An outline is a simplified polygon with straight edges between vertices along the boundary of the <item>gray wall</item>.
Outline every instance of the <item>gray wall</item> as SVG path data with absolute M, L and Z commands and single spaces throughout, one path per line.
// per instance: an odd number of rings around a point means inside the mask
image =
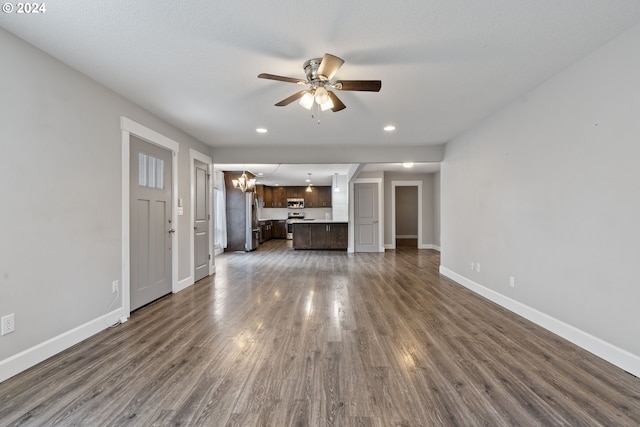
M 434 236 L 433 241 L 435 246 L 439 249 L 441 244 L 441 172 L 437 172 L 433 174 L 433 189 L 434 195 L 433 199 L 434 203 Z
M 0 51 L 2 55 L 0 81 L 4 82 L 0 98 L 0 139 L 3 151 L 0 161 L 3 236 L 0 240 L 0 315 L 15 313 L 16 332 L 0 337 L 0 361 L 60 335 L 104 315 L 112 300 L 111 281 L 121 279 L 121 140 L 120 117 L 125 116 L 180 143 L 179 166 L 179 196 L 185 200 L 185 213 L 179 220 L 179 280 L 190 276 L 188 243 L 189 229 L 189 147 L 209 155 L 209 148 L 101 85 L 0 29 Z M 122 305 L 118 301 L 111 309 Z
M 635 355 L 636 373 L 640 371 L 640 342 L 638 328 L 640 324 L 638 267 L 640 234 L 640 119 L 640 25 L 549 80 L 467 133 L 448 144 L 442 168 L 442 266 L 494 292 L 531 308 L 595 338 Z M 481 262 L 481 272 L 470 271 L 470 262 Z M 509 287 L 509 276 L 515 276 L 515 287 Z

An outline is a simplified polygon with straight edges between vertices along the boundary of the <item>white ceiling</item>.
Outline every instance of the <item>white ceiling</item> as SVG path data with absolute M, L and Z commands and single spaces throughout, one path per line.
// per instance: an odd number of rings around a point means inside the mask
M 218 0 L 214 1 L 127 0 L 93 1 L 58 0 L 47 4 L 46 13 L 37 15 L 0 14 L 1 26 L 212 147 L 290 146 L 363 147 L 373 146 L 432 145 L 445 143 L 640 21 L 640 0 L 407 0 L 400 2 L 385 0 L 349 1 Z M 347 61 L 335 76 L 339 79 L 382 79 L 380 93 L 337 91 L 347 108 L 341 112 L 320 114 L 321 124 L 295 102 L 283 108 L 272 105 L 302 88 L 293 84 L 256 78 L 262 72 L 304 79 L 303 62 L 308 59 L 322 56 L 327 51 Z M 398 130 L 386 133 L 381 128 L 393 123 Z M 269 129 L 266 134 L 255 133 L 258 126 Z

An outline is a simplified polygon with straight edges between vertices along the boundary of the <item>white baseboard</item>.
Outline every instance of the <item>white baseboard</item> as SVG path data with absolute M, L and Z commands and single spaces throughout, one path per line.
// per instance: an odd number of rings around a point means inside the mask
M 477 283 L 440 265 L 440 273 L 476 293 L 513 312 L 552 332 L 611 363 L 636 376 L 640 377 L 640 356 L 631 353 L 590 334 L 576 328 L 535 309 L 501 294 Z
M 128 315 L 123 308 L 120 308 L 97 318 L 70 330 L 30 348 L 1 361 L 0 362 L 0 383 L 25 370 L 32 367 L 41 362 L 90 337 L 115 324 L 122 318 L 126 319 Z
M 173 293 L 176 293 L 181 291 L 194 284 L 194 280 L 193 276 L 188 276 L 188 277 L 182 280 L 178 281 L 177 285 L 175 289 L 173 289 Z
M 418 245 L 418 249 L 432 249 L 437 251 L 440 252 L 440 247 L 432 244 L 420 244 L 422 245 Z M 385 244 L 384 247 L 386 249 L 392 249 L 390 250 L 396 249 L 396 245 L 392 243 L 393 244 Z
M 432 244 L 421 244 L 423 245 L 419 245 L 418 249 L 431 249 L 440 252 L 440 247 Z

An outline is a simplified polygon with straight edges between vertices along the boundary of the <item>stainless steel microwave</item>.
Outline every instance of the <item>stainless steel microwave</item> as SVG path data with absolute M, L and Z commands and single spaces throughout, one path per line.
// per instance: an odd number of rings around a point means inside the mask
M 302 198 L 288 198 L 287 201 L 287 207 L 290 208 L 295 209 L 299 209 L 304 208 L 304 199 Z

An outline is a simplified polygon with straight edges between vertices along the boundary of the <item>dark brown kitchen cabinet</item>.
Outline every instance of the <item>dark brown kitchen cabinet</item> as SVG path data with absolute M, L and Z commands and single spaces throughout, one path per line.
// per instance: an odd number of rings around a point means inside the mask
M 305 208 L 313 208 L 318 207 L 318 202 L 317 204 L 318 196 L 317 198 L 318 190 L 317 192 L 318 187 L 312 187 L 312 191 L 310 192 L 305 192 L 304 194 Z
M 265 241 L 273 239 L 273 221 L 265 221 L 265 230 L 264 239 Z
M 277 208 L 286 208 L 287 204 L 286 187 L 273 187 L 272 192 L 273 192 L 272 207 Z
M 332 197 L 331 186 L 312 186 L 312 192 L 306 192 L 307 186 L 288 186 L 278 187 L 262 186 L 260 185 L 255 188 L 262 207 L 267 208 L 287 208 L 287 198 L 303 198 L 305 201 L 305 208 L 328 208 L 332 207 L 331 197 Z
M 348 223 L 303 223 L 294 223 L 293 244 L 293 249 L 321 249 L 346 250 L 348 245 Z
M 322 208 L 325 207 L 332 207 L 332 192 L 330 186 L 322 186 L 315 189 L 317 192 L 316 196 L 317 198 L 317 206 L 313 206 L 316 207 Z
M 312 186 L 312 192 L 304 192 L 305 208 L 316 208 L 331 207 L 331 197 L 332 195 L 330 186 Z
M 292 245 L 294 249 L 312 249 L 311 243 L 310 224 L 306 223 L 293 223 L 293 236 Z
M 342 249 L 346 250 L 348 246 L 348 223 L 333 223 L 329 224 L 330 244 L 330 249 Z
M 282 239 L 286 239 L 286 220 L 275 220 L 277 221 L 273 221 L 272 238 Z
M 263 186 L 262 193 L 263 191 L 263 198 L 264 202 L 262 207 L 267 208 L 281 208 L 286 207 L 286 187 L 279 187 Z
M 263 197 L 264 202 L 263 207 L 268 208 L 274 207 L 273 206 L 273 188 L 268 186 L 264 186 L 263 188 L 264 198 Z
M 303 198 L 305 195 L 305 191 L 307 187 L 301 186 L 287 186 L 286 189 L 286 197 L 289 198 Z

